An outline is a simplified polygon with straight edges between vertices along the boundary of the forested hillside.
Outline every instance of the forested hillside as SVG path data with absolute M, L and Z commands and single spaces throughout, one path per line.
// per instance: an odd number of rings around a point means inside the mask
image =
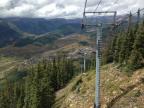
M 104 56 L 104 58 L 103 62 L 105 63 L 114 62 L 120 64 L 121 67 L 125 67 L 126 71 L 132 70 L 132 71 L 137 69 L 140 68 L 144 67 L 144 21 L 142 24 L 138 25 L 134 26 L 136 27 L 131 27 L 131 29 L 130 29 L 126 32 L 121 31 L 121 33 L 117 34 L 113 39 L 111 43 L 104 53 L 103 58 Z
M 70 58 L 69 60 L 63 57 L 59 58 L 53 58 L 50 60 L 43 60 L 36 65 L 32 65 L 28 68 L 23 68 L 25 69 L 13 72 L 13 74 L 18 76 L 14 78 L 16 78 L 17 79 L 9 79 L 7 76 L 4 83 L 2 85 L 1 83 L 0 96 L 0 108 L 51 108 L 52 104 L 53 105 L 55 98 L 55 92 L 63 87 L 71 80 L 74 75 L 76 71 L 75 67 L 72 60 Z M 19 71 L 22 73 L 26 73 L 24 74 L 26 75 L 22 74 L 17 75 L 19 73 L 20 73 Z M 21 79 L 17 78 L 21 76 L 19 75 L 23 76 Z

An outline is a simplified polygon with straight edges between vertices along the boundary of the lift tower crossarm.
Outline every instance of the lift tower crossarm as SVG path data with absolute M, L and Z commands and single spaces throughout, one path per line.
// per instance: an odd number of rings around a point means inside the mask
M 116 23 L 116 19 L 117 11 L 98 11 L 96 12 L 92 11 L 94 12 L 86 11 L 88 12 L 84 11 L 83 14 L 82 28 L 83 29 L 87 26 L 92 26 L 99 27 L 99 24 L 89 24 L 86 22 L 87 16 L 86 18 L 87 14 L 113 14 L 113 23 L 103 23 L 106 25 L 114 25 L 115 27 Z

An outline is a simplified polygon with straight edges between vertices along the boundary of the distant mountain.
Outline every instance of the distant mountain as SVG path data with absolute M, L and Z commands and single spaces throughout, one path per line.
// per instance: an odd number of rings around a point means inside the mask
M 59 32 L 66 35 L 69 34 L 77 32 L 81 32 L 80 27 L 80 19 L 62 19 L 58 18 L 56 19 L 52 19 L 36 18 L 18 18 L 14 17 L 16 18 L 5 18 L 5 20 L 12 22 L 14 24 L 20 29 L 25 32 L 37 35 L 44 34 L 50 32 Z
M 12 24 L 8 22 L 1 20 L 0 21 L 0 47 L 2 47 L 9 44 L 12 44 L 21 38 L 23 35 L 20 30 L 17 29 L 16 26 L 15 26 Z
M 0 21 L 0 47 L 5 47 L 3 46 L 11 45 L 19 47 L 22 47 L 29 44 L 38 45 L 44 45 L 49 44 L 55 41 L 59 38 L 63 36 L 66 36 L 75 33 L 81 33 L 80 24 L 80 19 L 66 20 L 68 19 L 53 19 L 35 18 L 18 18 L 14 17 L 16 18 L 1 18 Z
M 77 33 L 78 34 L 84 33 L 86 31 L 82 31 L 80 25 L 81 19 L 64 19 L 60 18 L 54 19 L 36 18 L 24 18 L 14 17 L 12 18 L 1 18 L 0 29 L 0 39 L 1 41 L 0 46 L 2 47 L 4 46 L 13 44 L 14 46 L 21 47 L 31 44 L 36 45 L 43 45 L 50 44 L 55 41 L 59 38 L 65 36 L 66 36 Z M 101 17 L 98 19 L 104 22 L 104 21 L 108 21 L 112 18 L 110 17 Z M 92 33 L 92 35 L 95 39 L 95 33 Z M 91 33 L 88 34 L 91 35 Z M 90 18 L 89 20 L 91 20 Z

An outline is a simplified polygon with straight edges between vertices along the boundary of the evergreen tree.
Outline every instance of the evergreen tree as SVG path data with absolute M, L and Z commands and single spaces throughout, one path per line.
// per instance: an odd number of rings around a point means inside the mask
M 143 67 L 144 67 L 144 23 L 143 26 L 142 24 L 138 30 L 138 33 L 137 31 L 135 42 L 134 40 L 133 50 L 129 59 L 129 64 L 131 69 L 137 69 Z

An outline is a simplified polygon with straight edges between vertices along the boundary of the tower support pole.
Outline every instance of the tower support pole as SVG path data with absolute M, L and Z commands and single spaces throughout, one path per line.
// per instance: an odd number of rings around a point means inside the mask
M 95 97 L 95 103 L 94 108 L 100 108 L 100 70 L 101 56 L 101 45 L 102 39 L 101 41 L 102 37 L 102 24 L 98 24 L 98 26 L 96 28 L 96 81 L 95 85 L 96 83 Z

